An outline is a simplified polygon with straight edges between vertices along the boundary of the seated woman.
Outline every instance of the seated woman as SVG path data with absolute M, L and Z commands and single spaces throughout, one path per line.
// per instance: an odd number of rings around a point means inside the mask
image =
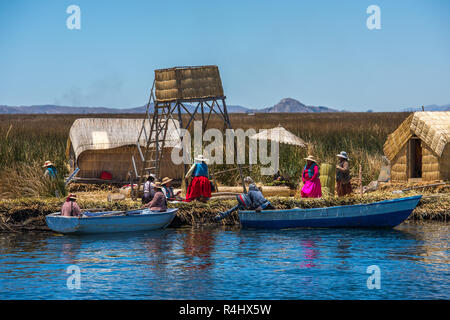
M 195 163 L 191 167 L 185 177 L 187 179 L 192 176 L 193 178 L 188 187 L 186 197 L 186 202 L 190 202 L 194 200 L 205 202 L 211 198 L 211 184 L 208 178 L 208 167 L 206 164 L 207 159 L 202 156 L 204 155 L 200 155 L 194 159 Z
M 142 200 L 142 204 L 145 204 L 151 201 L 155 193 L 153 186 L 155 180 L 155 176 L 152 174 L 150 174 L 147 178 L 146 182 L 144 183 L 144 187 Z
M 167 210 L 167 201 L 166 197 L 162 191 L 162 187 L 160 182 L 155 182 L 153 187 L 155 191 L 155 193 L 153 199 L 148 203 L 144 205 L 144 208 L 148 208 L 152 211 L 156 211 L 163 212 Z
M 182 200 L 182 199 L 179 195 L 181 191 L 179 191 L 176 193 L 175 194 L 172 186 L 171 185 L 171 181 L 174 180 L 167 177 L 164 177 L 161 183 L 162 187 L 162 190 L 166 197 L 168 201 L 171 201 Z
M 77 203 L 76 202 L 76 195 L 74 194 L 70 194 L 67 198 L 61 209 L 61 216 L 65 216 L 69 217 L 74 216 L 79 217 L 82 215 L 81 210 Z
M 304 184 L 301 190 L 301 198 L 319 198 L 322 196 L 321 187 L 319 168 L 316 161 L 313 156 L 309 155 L 305 160 L 308 160 L 303 170 L 302 175 L 302 180 Z

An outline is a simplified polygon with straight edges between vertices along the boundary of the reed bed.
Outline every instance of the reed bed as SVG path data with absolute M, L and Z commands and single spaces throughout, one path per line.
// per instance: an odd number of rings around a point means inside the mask
M 60 198 L 20 198 L 0 201 L 0 231 L 37 230 L 48 230 L 45 223 L 45 215 L 59 211 L 64 199 Z M 170 203 L 169 207 L 179 208 L 177 215 L 170 227 L 177 227 L 187 225 L 193 226 L 210 224 L 227 225 L 235 225 L 240 223 L 236 212 L 220 222 L 214 222 L 214 218 L 217 213 L 228 209 L 238 203 L 234 200 L 213 199 L 206 203 L 197 202 L 185 203 Z M 326 197 L 318 199 L 301 199 L 289 197 L 267 197 L 277 209 L 306 208 L 313 208 L 367 203 L 417 194 L 413 191 L 401 195 L 388 192 L 374 192 L 374 193 L 362 196 L 339 197 Z M 424 196 L 408 220 L 412 221 L 423 220 L 431 220 L 448 221 L 450 213 L 450 193 L 430 194 Z M 83 210 L 97 210 L 101 208 L 106 211 L 116 210 L 121 211 L 136 209 L 141 207 L 140 201 L 124 200 L 113 202 L 109 202 L 105 200 L 81 199 L 77 202 Z

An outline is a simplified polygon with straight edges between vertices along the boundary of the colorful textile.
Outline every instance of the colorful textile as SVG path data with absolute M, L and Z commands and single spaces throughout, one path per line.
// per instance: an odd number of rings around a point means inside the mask
M 309 166 L 305 165 L 302 175 L 302 179 L 304 184 L 301 190 L 301 195 L 303 199 L 308 197 L 315 198 L 319 198 L 322 196 L 321 187 L 321 183 L 319 177 L 319 170 L 318 166 L 314 163 Z
M 192 175 L 194 177 L 200 176 L 207 177 L 208 177 L 208 168 L 206 164 L 207 163 L 201 162 L 203 163 L 196 163 L 195 166 L 194 171 Z
M 45 175 L 51 178 L 56 178 L 57 174 L 57 169 L 53 166 L 48 166 L 45 171 Z
M 164 185 L 163 184 L 163 189 L 162 189 L 167 199 L 174 199 L 175 197 L 173 189 L 173 187 L 168 187 Z
M 305 166 L 303 170 L 302 178 L 304 183 L 307 180 L 312 179 L 319 178 L 320 174 L 318 167 L 315 163 L 312 163 L 310 166 L 306 165 Z
M 207 177 L 203 176 L 195 176 L 192 180 L 188 187 L 185 201 L 188 202 L 195 200 L 202 197 L 206 199 L 212 198 L 211 197 L 211 184 Z

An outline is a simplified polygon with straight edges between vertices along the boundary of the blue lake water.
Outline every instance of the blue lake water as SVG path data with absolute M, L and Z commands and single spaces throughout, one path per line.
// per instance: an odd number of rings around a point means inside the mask
M 0 234 L 0 299 L 450 299 L 449 235 L 449 224 L 428 222 L 423 224 L 407 223 L 394 229 L 380 230 L 348 229 L 305 229 L 272 231 L 266 230 L 242 230 L 238 228 L 181 228 L 138 233 L 95 236 L 64 236 L 48 233 Z M 79 283 L 66 270 L 71 266 L 79 267 Z M 367 273 L 368 267 L 374 265 L 379 269 L 379 277 L 373 280 L 377 273 Z M 368 279 L 370 284 L 379 284 L 380 289 L 368 289 Z M 68 288 L 78 283 L 81 289 Z

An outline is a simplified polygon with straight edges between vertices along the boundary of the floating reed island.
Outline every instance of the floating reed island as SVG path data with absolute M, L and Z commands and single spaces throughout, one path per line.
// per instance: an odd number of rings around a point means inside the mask
M 8 232 L 31 231 L 50 231 L 46 225 L 45 220 L 46 215 L 60 210 L 64 199 L 50 198 L 23 198 L 21 199 L 10 199 L 0 201 L 0 231 Z M 179 208 L 177 215 L 169 227 L 178 227 L 188 225 L 196 226 L 201 225 L 239 225 L 239 219 L 236 212 L 219 222 L 215 222 L 214 218 L 217 213 L 228 209 L 237 204 L 236 200 L 213 199 L 206 203 L 192 202 L 169 203 L 169 207 Z M 299 199 L 291 197 L 267 197 L 277 209 L 306 208 L 314 208 L 368 203 L 418 194 L 415 190 L 395 195 L 391 192 L 376 192 L 362 196 L 339 197 L 325 197 L 318 199 Z M 434 193 L 425 193 L 419 204 L 407 221 L 429 220 L 446 221 L 450 218 L 450 192 Z M 77 202 L 83 210 L 113 210 L 122 211 L 135 209 L 141 207 L 141 202 L 127 199 L 113 202 L 105 200 L 81 199 Z

